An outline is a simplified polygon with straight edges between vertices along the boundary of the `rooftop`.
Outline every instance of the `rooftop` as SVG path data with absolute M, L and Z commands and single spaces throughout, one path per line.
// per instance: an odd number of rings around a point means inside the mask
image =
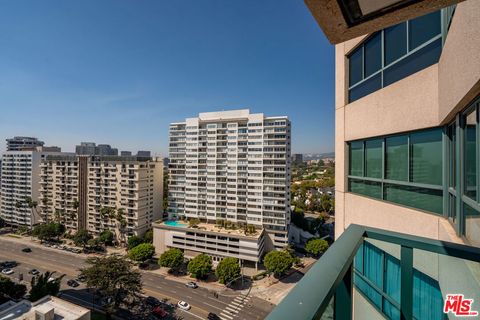
M 261 229 L 257 226 L 254 233 L 245 233 L 243 228 L 239 228 L 238 226 L 234 229 L 233 227 L 229 228 L 221 227 L 215 224 L 211 223 L 200 222 L 199 224 L 194 227 L 189 226 L 188 222 L 167 220 L 165 221 L 158 221 L 155 225 L 164 229 L 169 229 L 176 230 L 180 229 L 183 230 L 202 231 L 225 235 L 228 236 L 232 236 L 245 237 L 254 239 L 258 239 L 261 235 L 263 233 L 263 229 Z
M 15 319 L 36 320 L 36 312 L 46 313 L 53 309 L 56 319 L 72 320 L 83 319 L 90 319 L 90 310 L 53 296 L 47 296 L 33 303 L 27 300 L 23 300 L 17 303 L 10 303 L 8 307 L 0 309 L 0 320 L 11 320 Z

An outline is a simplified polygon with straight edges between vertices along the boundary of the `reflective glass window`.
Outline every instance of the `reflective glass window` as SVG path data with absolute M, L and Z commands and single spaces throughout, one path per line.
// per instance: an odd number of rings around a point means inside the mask
M 433 38 L 441 33 L 441 19 L 440 15 L 441 11 L 437 11 L 414 19 L 409 21 L 409 51 L 413 50 L 424 43 Z
M 443 195 L 442 190 L 435 190 L 409 186 L 404 186 L 389 184 L 384 184 L 384 199 L 388 201 L 435 213 L 439 214 L 443 214 Z
M 386 178 L 392 180 L 397 180 L 406 181 L 408 177 L 408 137 L 405 135 L 401 136 L 397 136 L 386 138 Z
M 364 45 L 365 67 L 365 73 L 364 77 L 366 78 L 371 75 L 377 71 L 382 67 L 381 39 L 381 33 L 379 32 L 370 38 Z
M 352 142 L 350 145 L 350 175 L 357 176 L 363 176 L 363 142 L 361 141 L 359 142 Z
M 407 45 L 406 26 L 406 22 L 386 28 L 384 32 L 385 50 L 385 64 L 386 66 L 398 59 L 407 53 Z
M 414 182 L 427 184 L 442 185 L 442 131 L 439 127 L 439 129 L 418 132 L 410 134 L 410 140 L 411 148 L 410 152 L 411 164 L 411 181 Z
M 349 58 L 349 80 L 350 86 L 362 80 L 363 78 L 363 48 L 361 47 L 357 49 L 356 50 L 356 51 L 351 54 Z
M 476 112 L 474 108 L 470 113 L 465 116 L 465 127 L 464 131 L 465 135 L 464 164 L 464 180 L 465 182 L 464 189 L 465 187 L 464 194 L 472 199 L 476 199 L 476 192 L 477 186 L 476 180 L 477 176 L 476 163 L 477 142 L 476 125 Z
M 365 143 L 365 152 L 366 172 L 365 176 L 373 178 L 382 178 L 382 143 L 383 139 L 376 139 L 372 140 L 367 140 Z

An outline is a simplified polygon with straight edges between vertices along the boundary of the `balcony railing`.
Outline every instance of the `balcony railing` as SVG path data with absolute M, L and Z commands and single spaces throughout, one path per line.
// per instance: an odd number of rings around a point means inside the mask
M 463 294 L 466 299 L 475 299 L 471 309 L 480 312 L 480 248 L 457 244 L 356 225 L 350 225 L 346 230 L 275 309 L 270 314 L 267 319 L 406 319 L 446 319 L 447 315 L 443 314 L 443 305 L 447 294 Z M 366 248 L 374 248 L 367 255 Z M 378 274 L 372 276 L 372 270 Z

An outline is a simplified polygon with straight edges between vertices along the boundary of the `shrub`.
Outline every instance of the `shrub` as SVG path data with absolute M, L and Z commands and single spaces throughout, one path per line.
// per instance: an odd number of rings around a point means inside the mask
M 155 253 L 155 248 L 152 244 L 146 243 L 142 243 L 137 246 L 131 249 L 128 254 L 129 258 L 135 261 L 139 261 L 142 262 L 152 258 Z
M 105 244 L 106 245 L 111 245 L 113 244 L 114 236 L 113 232 L 109 230 L 105 230 L 101 232 L 99 236 L 99 240 L 100 242 Z
M 139 237 L 134 235 L 129 238 L 128 237 L 128 241 L 127 246 L 129 250 L 132 249 L 142 243 L 143 243 L 143 239 Z
M 147 231 L 144 235 L 144 242 L 149 243 L 153 243 L 153 229 L 151 229 Z

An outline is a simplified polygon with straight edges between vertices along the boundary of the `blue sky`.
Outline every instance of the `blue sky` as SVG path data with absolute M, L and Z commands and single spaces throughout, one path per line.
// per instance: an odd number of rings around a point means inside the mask
M 288 115 L 292 122 L 292 150 L 301 153 L 334 151 L 334 47 L 329 44 L 302 1 L 292 0 L 80 0 L 0 0 L 0 140 L 19 134 L 37 136 L 48 144 L 61 146 L 64 151 L 72 151 L 81 140 L 108 143 L 122 150 L 149 150 L 158 155 L 167 156 L 168 124 L 202 112 L 246 108 L 269 115 Z M 5 143 L 0 141 L 0 152 L 5 151 Z

